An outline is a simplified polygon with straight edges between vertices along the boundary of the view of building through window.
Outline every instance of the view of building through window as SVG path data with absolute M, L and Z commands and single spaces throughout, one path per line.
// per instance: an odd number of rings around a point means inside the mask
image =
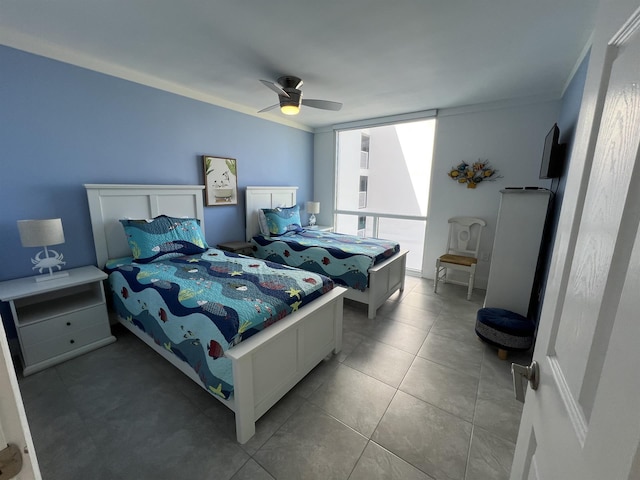
M 403 249 L 409 249 L 407 269 L 421 272 L 423 254 L 435 127 L 435 118 L 417 121 L 360 129 L 339 131 L 337 141 L 336 214 L 336 228 L 338 232 L 363 236 L 385 238 L 398 241 Z

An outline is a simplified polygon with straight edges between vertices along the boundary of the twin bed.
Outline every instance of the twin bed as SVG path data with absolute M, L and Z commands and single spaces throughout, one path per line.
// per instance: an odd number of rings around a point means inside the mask
M 255 422 L 324 358 L 341 350 L 342 338 L 343 297 L 368 304 L 368 318 L 374 318 L 377 308 L 395 292 L 403 290 L 407 251 L 383 241 L 371 241 L 384 246 L 375 259 L 350 252 L 326 250 L 324 261 L 311 265 L 289 253 L 299 251 L 302 259 L 309 259 L 309 250 L 319 249 L 312 242 L 346 243 L 349 251 L 349 237 L 323 239 L 311 231 L 296 244 L 271 245 L 265 249 L 272 252 L 284 248 L 281 255 L 273 256 L 279 263 L 244 256 L 208 247 L 204 237 L 203 186 L 87 184 L 86 188 L 98 266 L 108 272 L 112 307 L 120 323 L 235 413 L 237 441 L 244 444 L 255 434 Z M 258 209 L 296 205 L 296 187 L 246 187 L 247 238 L 259 242 Z M 335 274 L 331 261 L 346 268 L 347 274 Z M 354 266 L 347 266 L 347 257 L 354 257 Z M 354 240 L 358 248 L 363 248 L 363 240 Z M 351 288 L 342 288 L 336 283 L 343 283 Z
M 246 190 L 246 239 L 254 244 L 255 256 L 329 276 L 337 283 L 348 288 L 344 297 L 366 304 L 368 309 L 368 318 L 375 318 L 377 309 L 395 292 L 404 290 L 407 250 L 400 250 L 398 243 L 375 239 L 364 239 L 348 235 L 334 234 L 310 230 L 298 233 L 272 237 L 262 234 L 258 212 L 263 209 L 271 209 L 295 206 L 297 187 L 287 186 L 280 187 L 248 186 Z
M 325 276 L 210 248 L 199 232 L 204 225 L 202 186 L 114 185 L 86 184 L 87 193 L 98 266 L 108 271 L 112 301 L 119 322 L 180 370 L 235 412 L 237 441 L 243 444 L 254 435 L 256 421 L 326 356 L 340 351 L 342 340 L 342 299 L 347 291 Z

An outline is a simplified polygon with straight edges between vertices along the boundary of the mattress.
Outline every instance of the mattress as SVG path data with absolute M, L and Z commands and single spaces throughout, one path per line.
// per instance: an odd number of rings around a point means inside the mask
M 364 238 L 356 236 L 322 231 L 305 230 L 297 233 L 289 233 L 276 237 L 258 235 L 252 238 L 256 257 L 278 263 L 295 267 L 330 277 L 337 284 L 363 291 L 368 287 L 368 271 L 372 266 L 393 256 L 400 250 L 400 245 L 394 241 L 372 238 Z
M 128 322 L 148 335 L 158 344 L 189 365 L 197 373 L 205 388 L 213 394 L 228 398 L 233 392 L 231 361 L 224 356 L 227 350 L 302 307 L 333 288 L 334 282 L 325 276 L 216 249 L 209 249 L 202 254 L 177 257 L 147 264 L 134 263 L 131 258 L 111 260 L 105 266 L 112 295 L 114 307 L 122 322 Z

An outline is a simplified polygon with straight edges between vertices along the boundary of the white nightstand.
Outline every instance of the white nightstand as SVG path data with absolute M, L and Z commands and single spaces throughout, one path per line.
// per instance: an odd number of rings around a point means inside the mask
M 305 229 L 321 231 L 331 232 L 335 231 L 333 226 L 321 225 L 316 225 L 312 227 L 310 226 L 306 226 L 304 227 Z
M 0 300 L 9 302 L 20 342 L 23 373 L 26 376 L 92 350 L 114 342 L 116 339 L 111 333 L 102 281 L 107 278 L 107 274 L 94 266 L 88 266 L 79 268 L 66 270 L 70 276 L 36 283 L 34 277 L 30 277 L 0 282 Z

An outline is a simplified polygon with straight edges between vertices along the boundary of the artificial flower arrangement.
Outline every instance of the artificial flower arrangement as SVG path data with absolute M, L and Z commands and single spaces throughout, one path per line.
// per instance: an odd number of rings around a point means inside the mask
M 483 181 L 494 180 L 502 177 L 496 176 L 497 171 L 490 166 L 488 161 L 479 159 L 478 161 L 471 164 L 463 162 L 449 171 L 448 176 L 454 180 L 461 184 L 466 184 L 467 188 L 476 188 L 477 184 Z

